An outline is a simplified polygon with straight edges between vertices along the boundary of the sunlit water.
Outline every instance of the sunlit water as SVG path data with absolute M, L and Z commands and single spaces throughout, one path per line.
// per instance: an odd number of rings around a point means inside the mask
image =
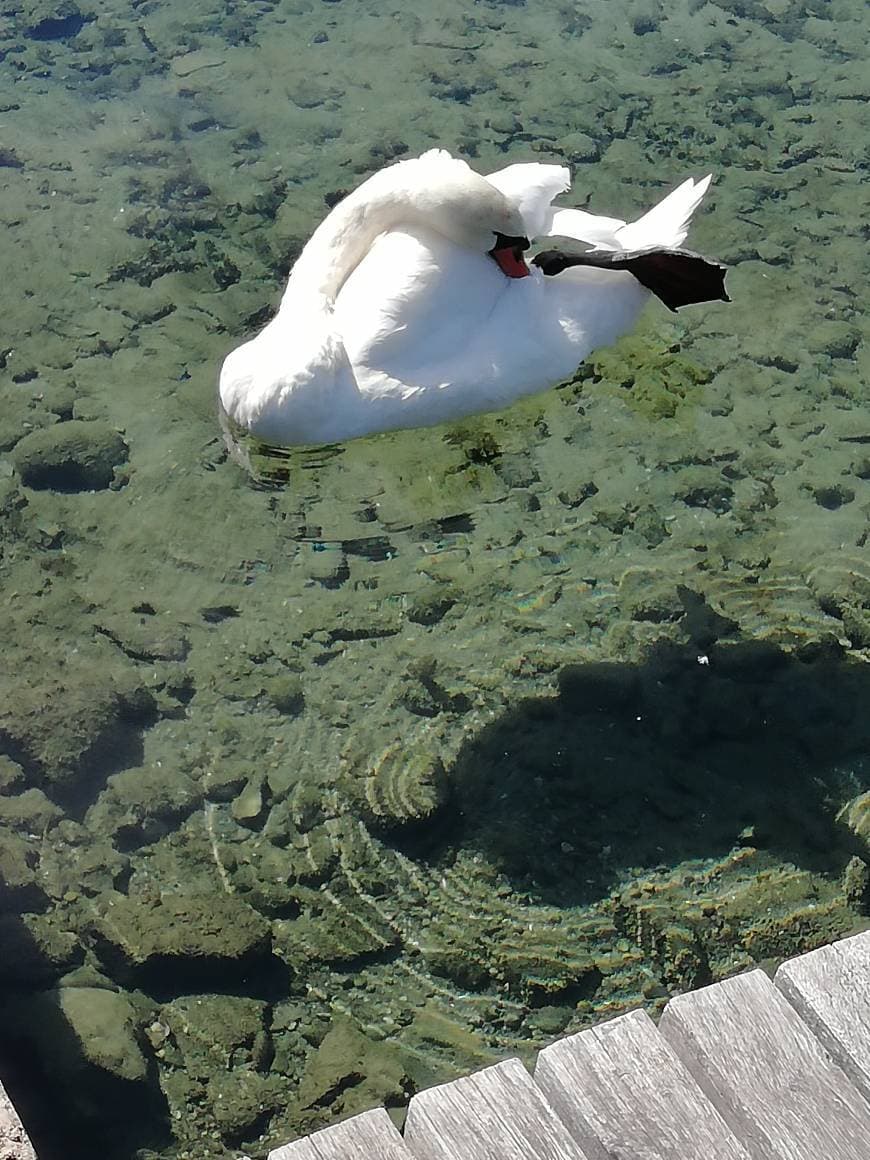
M 868 728 L 870 421 L 867 410 L 867 7 L 845 2 L 432 5 L 428 3 L 106 4 L 8 5 L 0 11 L 0 167 L 3 271 L 0 343 L 0 550 L 4 598 L 0 779 L 1 1077 L 30 1125 L 41 1156 L 264 1156 L 270 1146 L 381 1102 L 400 1112 L 412 1092 L 643 1002 L 655 1012 L 670 994 L 816 945 L 867 924 Z M 252 474 L 227 452 L 214 396 L 220 358 L 268 317 L 295 253 L 334 199 L 384 163 L 440 143 L 485 171 L 520 159 L 565 160 L 574 170 L 573 204 L 631 217 L 687 175 L 717 175 L 690 244 L 729 263 L 731 302 L 670 315 L 652 304 L 635 336 L 591 359 L 573 382 L 496 416 L 277 457 L 245 447 Z

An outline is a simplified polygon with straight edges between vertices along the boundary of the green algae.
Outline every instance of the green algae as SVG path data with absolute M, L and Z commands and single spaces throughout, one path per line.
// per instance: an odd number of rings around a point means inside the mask
M 624 400 L 638 415 L 651 420 L 672 419 L 679 415 L 691 415 L 692 410 L 704 397 L 703 387 L 713 379 L 712 371 L 683 354 L 679 342 L 669 342 L 656 333 L 637 332 L 622 339 L 615 345 L 593 354 L 584 366 L 579 381 L 585 384 L 590 393 L 601 392 Z

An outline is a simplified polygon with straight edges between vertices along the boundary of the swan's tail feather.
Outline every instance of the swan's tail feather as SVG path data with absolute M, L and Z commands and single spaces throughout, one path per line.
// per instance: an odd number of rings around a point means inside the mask
M 688 179 L 639 219 L 624 226 L 616 232 L 616 242 L 621 249 L 634 251 L 652 248 L 678 248 L 686 238 L 690 220 L 710 185 L 712 174 L 698 180 Z

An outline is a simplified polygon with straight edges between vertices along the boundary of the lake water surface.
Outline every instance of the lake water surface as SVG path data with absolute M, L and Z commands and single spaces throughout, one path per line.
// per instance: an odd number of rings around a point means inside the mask
M 30 1127 L 41 1158 L 263 1158 L 271 1146 L 382 1102 L 398 1117 L 413 1092 L 641 1004 L 655 1014 L 670 995 L 866 927 L 870 910 L 870 557 L 870 342 L 866 312 L 870 13 L 860 0 L 445 3 L 303 0 L 281 2 L 0 0 L 0 656 L 0 1075 Z M 484 171 L 527 159 L 570 164 L 575 179 L 565 203 L 631 218 L 688 175 L 716 174 L 689 244 L 728 263 L 731 301 L 671 314 L 653 302 L 633 336 L 588 360 L 574 381 L 507 411 L 451 426 L 290 453 L 252 478 L 226 454 L 215 402 L 220 359 L 269 317 L 295 255 L 329 205 L 380 166 L 440 144 Z

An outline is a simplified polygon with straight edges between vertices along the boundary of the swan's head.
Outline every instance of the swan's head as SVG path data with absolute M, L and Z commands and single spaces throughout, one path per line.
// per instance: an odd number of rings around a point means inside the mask
M 525 223 L 519 209 L 483 177 L 475 172 L 463 161 L 441 154 L 426 166 L 431 156 L 426 154 L 417 162 L 421 165 L 420 184 L 413 198 L 417 215 L 420 221 L 460 245 L 492 257 L 507 276 L 517 278 L 528 276 L 529 272 L 522 255 L 530 246 Z

